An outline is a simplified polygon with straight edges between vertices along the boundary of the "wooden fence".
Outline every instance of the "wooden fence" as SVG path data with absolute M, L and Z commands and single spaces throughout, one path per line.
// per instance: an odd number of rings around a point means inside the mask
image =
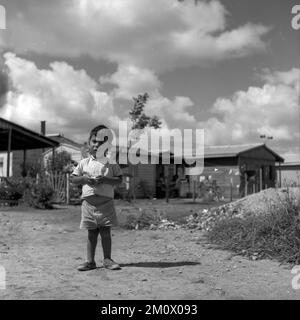
M 54 172 L 50 172 L 48 176 L 47 176 L 49 184 L 50 184 L 54 191 L 54 200 L 52 200 L 56 203 L 64 203 L 69 204 L 70 198 L 70 183 L 69 179 L 70 175 L 68 173 L 64 173 L 56 171 Z

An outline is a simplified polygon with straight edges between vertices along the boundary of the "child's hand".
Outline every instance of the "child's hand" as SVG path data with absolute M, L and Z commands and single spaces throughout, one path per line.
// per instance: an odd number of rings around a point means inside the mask
M 86 184 L 90 186 L 94 186 L 96 184 L 96 180 L 95 178 L 87 177 L 89 176 L 84 176 L 83 179 L 83 184 Z
M 95 179 L 95 183 L 97 184 L 101 184 L 104 183 L 105 179 L 105 177 L 103 176 L 97 176 Z

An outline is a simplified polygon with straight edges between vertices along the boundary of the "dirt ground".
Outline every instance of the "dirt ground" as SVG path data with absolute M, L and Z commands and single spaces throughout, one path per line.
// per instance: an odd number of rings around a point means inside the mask
M 300 299 L 300 291 L 292 288 L 291 266 L 284 266 L 275 261 L 266 260 L 252 261 L 240 256 L 235 256 L 230 252 L 217 250 L 205 242 L 202 231 L 180 230 L 126 230 L 119 228 L 113 229 L 113 258 L 123 266 L 120 271 L 111 271 L 101 268 L 87 272 L 77 272 L 76 267 L 85 260 L 86 232 L 79 229 L 80 215 L 80 206 L 51 210 L 37 210 L 0 208 L 0 264 L 6 268 L 6 290 L 0 290 L 0 299 L 151 299 Z M 200 204 L 180 205 L 172 203 L 164 207 L 178 217 L 180 210 L 185 215 L 198 208 Z M 97 250 L 96 262 L 100 265 L 102 253 L 100 244 Z M 119 204 L 118 209 L 121 215 L 126 205 L 121 208 Z M 131 207 L 127 205 L 127 212 Z M 147 201 L 143 206 L 148 206 Z

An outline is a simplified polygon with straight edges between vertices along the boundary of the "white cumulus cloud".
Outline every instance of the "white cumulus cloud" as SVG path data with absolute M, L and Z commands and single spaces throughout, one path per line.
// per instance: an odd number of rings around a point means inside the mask
M 113 102 L 111 97 L 105 92 L 99 91 L 97 82 L 90 78 L 84 70 L 76 70 L 71 66 L 64 62 L 52 62 L 49 69 L 38 69 L 36 65 L 32 62 L 18 57 L 12 53 L 6 53 L 4 56 L 6 66 L 11 84 L 11 88 L 7 95 L 6 105 L 0 109 L 0 113 L 3 117 L 39 131 L 39 121 L 47 120 L 48 132 L 64 132 L 70 135 L 76 135 L 80 142 L 85 140 L 82 134 L 101 121 L 108 122 L 112 122 L 115 117 Z
M 129 121 L 128 114 L 131 105 L 128 100 L 140 93 L 149 92 L 150 98 L 145 109 L 146 114 L 151 116 L 156 115 L 162 120 L 162 129 L 169 131 L 176 129 L 205 129 L 205 140 L 207 144 L 232 144 L 257 142 L 261 134 L 271 135 L 281 146 L 294 144 L 300 139 L 299 124 L 299 81 L 300 70 L 296 68 L 285 71 L 277 71 L 263 70 L 261 78 L 263 82 L 261 86 L 252 86 L 244 90 L 235 92 L 231 97 L 219 97 L 211 107 L 211 116 L 206 119 L 197 119 L 194 112 L 197 107 L 191 99 L 185 96 L 165 97 L 161 92 L 161 83 L 155 73 L 148 69 L 130 65 L 121 65 L 117 71 L 109 75 L 101 76 L 99 81 L 94 80 L 83 70 L 77 70 L 65 62 L 52 62 L 48 69 L 39 69 L 33 62 L 21 58 L 12 53 L 5 53 L 4 62 L 7 69 L 10 83 L 10 88 L 5 106 L 0 108 L 0 116 L 39 131 L 39 123 L 42 119 L 47 121 L 48 132 L 63 132 L 66 136 L 79 141 L 85 141 L 89 130 L 94 126 L 100 123 L 105 123 L 116 129 L 120 120 Z M 112 84 L 113 88 L 109 92 L 99 88 L 106 83 Z
M 77 57 L 81 55 L 89 55 L 96 59 L 105 59 L 120 64 L 132 65 L 153 70 L 158 73 L 171 69 L 195 65 L 201 65 L 205 62 L 222 60 L 248 55 L 265 50 L 264 37 L 270 29 L 266 26 L 254 24 L 250 21 L 233 29 L 227 28 L 227 11 L 223 4 L 218 0 L 206 1 L 198 1 L 196 6 L 193 0 L 187 0 L 183 2 L 172 0 L 56 0 L 49 1 L 31 0 L 24 0 L 21 5 L 18 0 L 10 0 L 6 7 L 10 13 L 7 24 L 9 32 L 0 35 L 0 44 L 19 54 L 33 52 L 50 55 Z
M 209 143 L 219 144 L 230 143 L 257 142 L 259 135 L 264 134 L 269 136 L 273 136 L 274 140 L 282 143 L 299 141 L 300 135 L 299 120 L 300 116 L 299 103 L 299 95 L 300 69 L 293 68 L 292 70 L 280 72 L 276 71 L 272 72 L 268 70 L 264 72 L 261 78 L 265 82 L 263 86 L 259 87 L 250 87 L 244 91 L 238 91 L 230 98 L 218 98 L 215 103 L 212 110 L 215 116 L 201 123 L 206 129 L 207 137 Z

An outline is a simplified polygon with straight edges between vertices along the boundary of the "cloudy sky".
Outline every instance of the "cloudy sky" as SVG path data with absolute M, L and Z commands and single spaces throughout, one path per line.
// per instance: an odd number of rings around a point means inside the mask
M 79 142 L 85 141 L 90 128 L 103 122 L 115 128 L 120 120 L 128 120 L 128 113 L 132 105 L 132 97 L 147 91 L 151 95 L 145 111 L 150 115 L 159 115 L 165 130 L 192 128 L 205 129 L 205 142 L 210 145 L 239 144 L 261 142 L 260 135 L 265 134 L 274 137 L 268 144 L 280 153 L 297 151 L 300 140 L 299 88 L 300 76 L 300 30 L 293 30 L 291 26 L 292 15 L 291 10 L 297 1 L 287 0 L 219 0 L 205 1 L 151 0 L 9 0 L 0 2 L 6 9 L 7 29 L 0 31 L 1 68 L 0 81 L 1 101 L 0 116 L 39 132 L 41 120 L 47 120 L 47 133 L 59 132 Z

